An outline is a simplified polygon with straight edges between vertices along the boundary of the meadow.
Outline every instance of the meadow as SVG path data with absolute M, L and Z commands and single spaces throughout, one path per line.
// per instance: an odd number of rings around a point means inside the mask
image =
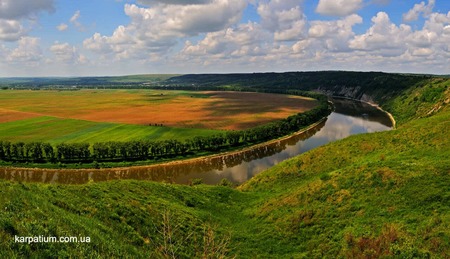
M 65 142 L 71 143 L 78 142 L 128 141 L 133 140 L 163 140 L 172 139 L 183 140 L 195 136 L 210 136 L 228 130 L 238 130 L 250 128 L 285 118 L 291 115 L 311 109 L 317 105 L 317 101 L 310 98 L 288 95 L 252 93 L 222 92 L 202 92 L 146 90 L 83 89 L 70 91 L 52 90 L 0 90 L 0 135 L 3 140 L 18 142 L 44 141 L 53 144 Z

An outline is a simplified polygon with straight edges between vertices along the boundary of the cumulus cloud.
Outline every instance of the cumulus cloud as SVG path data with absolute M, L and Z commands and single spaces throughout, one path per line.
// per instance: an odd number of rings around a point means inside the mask
M 122 25 L 117 27 L 112 36 L 103 36 L 97 33 L 83 42 L 84 47 L 95 52 L 102 54 L 112 53 L 119 59 L 132 57 L 144 59 L 149 57 L 141 53 L 162 53 L 166 52 L 177 43 L 180 38 L 195 36 L 201 33 L 206 33 L 218 31 L 238 23 L 247 4 L 245 0 L 213 0 L 202 4 L 178 5 L 173 5 L 159 4 L 149 8 L 140 7 L 134 4 L 126 4 L 124 8 L 125 12 L 131 19 L 131 23 L 125 26 Z
M 151 30 L 151 34 L 155 34 L 160 37 L 170 34 L 175 36 L 186 35 L 195 35 L 199 33 L 216 31 L 238 22 L 246 5 L 245 0 L 215 0 L 207 4 L 199 5 L 164 5 L 151 8 L 141 8 L 135 5 L 125 5 L 125 12 L 133 20 L 132 24 L 139 29 Z
M 365 33 L 356 34 L 353 27 L 363 22 L 363 18 L 355 13 L 336 20 L 317 20 L 309 21 L 297 12 L 285 12 L 292 10 L 300 10 L 293 2 L 285 1 L 272 1 L 270 6 L 268 2 L 261 3 L 257 6 L 261 18 L 261 22 L 250 22 L 215 32 L 208 33 L 201 39 L 195 42 L 191 40 L 186 41 L 184 47 L 174 59 L 179 62 L 170 63 L 172 67 L 180 67 L 187 62 L 204 71 L 215 71 L 227 68 L 233 71 L 257 71 L 290 70 L 294 69 L 305 70 L 343 69 L 354 70 L 415 71 L 424 71 L 424 63 L 428 67 L 448 67 L 446 60 L 450 57 L 450 14 L 431 13 L 425 23 L 422 29 L 413 29 L 410 25 L 400 24 L 395 24 L 386 12 L 378 12 L 371 20 L 372 24 Z M 291 26 L 296 19 L 302 19 L 305 23 L 304 31 L 298 40 L 288 41 L 277 40 L 274 36 L 278 32 L 284 31 Z M 283 12 L 297 15 L 276 16 Z M 283 16 L 285 20 L 276 20 Z
M 170 72 L 176 69 L 185 69 L 177 72 L 199 72 L 191 66 L 185 67 L 187 63 L 191 64 L 205 72 L 228 68 L 232 71 L 280 70 L 305 69 L 365 69 L 370 70 L 383 68 L 394 69 L 400 64 L 411 67 L 417 64 L 416 60 L 442 60 L 443 54 L 450 55 L 450 26 L 447 22 L 450 15 L 444 14 L 428 13 L 423 29 L 412 29 L 409 25 L 393 23 L 387 13 L 380 12 L 372 18 L 372 24 L 366 32 L 357 34 L 354 30 L 354 26 L 363 22 L 363 18 L 355 13 L 362 7 L 363 0 L 337 1 L 320 0 L 316 11 L 325 15 L 343 16 L 338 19 L 328 20 L 308 20 L 302 8 L 303 0 L 276 0 L 251 2 L 255 7 L 260 19 L 242 24 L 239 23 L 248 1 L 240 0 L 172 0 L 168 1 L 152 0 L 140 0 L 133 4 L 124 4 L 124 10 L 131 23 L 118 26 L 111 35 L 96 33 L 83 41 L 84 48 L 98 54 L 96 61 L 106 63 L 113 59 L 120 64 L 145 64 L 151 62 L 158 67 L 165 67 Z M 58 62 L 68 61 L 75 62 L 77 50 L 69 45 L 59 44 L 51 49 Z M 373 0 L 371 4 L 387 4 L 386 0 Z
M 63 43 L 55 42 L 50 48 L 50 50 L 53 54 L 55 56 L 56 60 L 60 62 L 73 64 L 74 63 L 86 63 L 87 61 L 85 56 L 79 54 L 77 49 L 73 46 L 72 46 L 68 43 Z
M 42 11 L 52 12 L 54 9 L 54 0 L 35 0 L 31 1 L 25 0 L 1 0 L 0 5 L 0 40 L 7 41 L 16 41 L 26 34 L 27 30 L 23 26 L 21 21 L 24 19 L 30 19 L 34 18 L 36 14 Z
M 261 18 L 261 23 L 263 27 L 274 33 L 274 39 L 277 41 L 289 41 L 298 40 L 304 38 L 307 23 L 306 18 L 301 9 L 298 0 L 275 0 L 268 2 L 260 2 L 257 8 L 257 11 Z
M 0 19 L 0 40 L 7 41 L 15 41 L 25 34 L 26 32 L 21 23 L 17 21 L 13 20 L 4 20 Z
M 359 10 L 362 6 L 363 1 L 361 0 L 319 0 L 318 7 L 317 5 L 316 12 L 323 15 L 336 16 L 344 16 L 355 13 L 355 12 Z
M 193 56 L 216 55 L 220 55 L 221 58 L 244 57 L 259 55 L 262 53 L 262 47 L 260 43 L 268 40 L 270 40 L 271 34 L 263 30 L 259 24 L 250 21 L 249 23 L 240 25 L 235 28 L 230 28 L 220 31 L 206 34 L 203 40 L 199 41 L 198 44 L 193 44 L 189 41 L 187 41 L 181 53 L 187 56 Z
M 350 49 L 348 45 L 349 40 L 355 35 L 352 28 L 355 24 L 359 24 L 363 22 L 363 20 L 361 16 L 353 14 L 342 19 L 333 21 L 313 21 L 308 32 L 309 37 L 317 40 L 321 40 L 316 44 L 323 44 L 327 51 L 349 51 Z
M 39 43 L 40 39 L 33 37 L 22 37 L 18 42 L 18 46 L 14 49 L 9 52 L 5 60 L 11 63 L 19 63 L 31 66 L 35 66 L 40 62 L 43 57 L 43 53 Z
M 367 32 L 361 35 L 357 35 L 354 39 L 350 41 L 350 48 L 360 50 L 375 52 L 383 56 L 393 56 L 400 55 L 406 51 L 406 46 L 404 42 L 405 38 L 412 33 L 411 27 L 403 24 L 397 26 L 391 22 L 387 13 L 383 12 L 379 12 L 376 16 L 372 18 L 373 25 L 369 28 Z
M 425 2 L 422 2 L 418 4 L 415 4 L 413 8 L 409 10 L 406 14 L 403 14 L 403 21 L 408 22 L 414 21 L 418 19 L 421 14 L 425 17 L 427 17 L 431 14 L 435 4 L 435 0 L 429 0 L 428 4 L 425 4 Z

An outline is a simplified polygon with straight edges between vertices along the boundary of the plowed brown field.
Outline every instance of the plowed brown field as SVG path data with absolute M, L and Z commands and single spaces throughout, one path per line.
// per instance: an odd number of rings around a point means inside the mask
M 13 121 L 18 120 L 31 118 L 40 116 L 39 114 L 26 112 L 20 112 L 12 110 L 4 109 L 0 108 L 0 123 L 5 122 Z
M 287 95 L 237 92 L 200 92 L 172 91 L 140 90 L 81 90 L 79 91 L 0 91 L 0 98 L 2 102 L 2 108 L 8 110 L 0 110 L 0 122 L 40 115 L 55 116 L 63 118 L 80 119 L 98 122 L 108 122 L 147 125 L 162 124 L 166 126 L 189 128 L 230 129 L 244 129 L 259 125 L 275 120 L 285 118 L 293 114 L 306 111 L 317 105 L 317 101 L 313 99 Z

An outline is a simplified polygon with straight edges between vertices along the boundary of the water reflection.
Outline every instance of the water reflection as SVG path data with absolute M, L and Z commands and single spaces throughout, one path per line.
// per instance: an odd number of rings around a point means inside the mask
M 173 183 L 188 184 L 192 178 L 202 178 L 206 184 L 215 184 L 224 178 L 236 183 L 242 183 L 264 170 L 273 166 L 282 161 L 332 141 L 344 138 L 354 134 L 387 130 L 391 128 L 392 124 L 388 116 L 383 112 L 367 104 L 350 100 L 339 99 L 334 101 L 336 110 L 325 120 L 315 127 L 301 134 L 263 146 L 258 146 L 254 148 L 236 153 L 191 161 L 169 163 L 169 164 L 138 167 L 107 169 L 60 170 L 52 169 L 20 169 L 0 168 L 0 178 L 18 181 L 72 184 L 80 184 L 92 181 L 104 181 L 120 179 L 133 179 L 169 182 Z

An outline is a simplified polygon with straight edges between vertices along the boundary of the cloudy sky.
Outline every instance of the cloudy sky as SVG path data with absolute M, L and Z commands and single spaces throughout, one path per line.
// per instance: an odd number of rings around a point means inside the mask
M 70 76 L 115 75 L 151 73 L 208 73 L 329 70 L 348 70 L 450 74 L 450 0 L 206 0 L 93 0 L 85 1 L 63 0 L 0 0 L 0 76 Z

